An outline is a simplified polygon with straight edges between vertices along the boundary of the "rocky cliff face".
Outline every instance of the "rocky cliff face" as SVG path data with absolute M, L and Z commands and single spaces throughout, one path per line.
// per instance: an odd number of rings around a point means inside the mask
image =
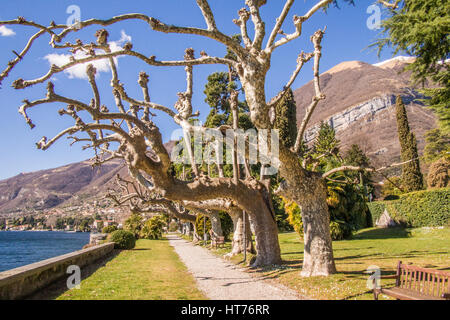
M 341 141 L 341 149 L 345 150 L 355 143 L 359 145 L 370 157 L 374 165 L 379 166 L 384 165 L 398 161 L 400 157 L 400 148 L 398 140 L 395 110 L 396 95 L 400 95 L 406 104 L 410 125 L 416 135 L 420 152 L 422 152 L 425 144 L 424 137 L 425 132 L 436 126 L 436 119 L 433 113 L 417 100 L 423 98 L 418 92 L 419 88 L 410 84 L 410 73 L 400 72 L 412 60 L 404 58 L 391 59 L 386 62 L 372 65 L 357 61 L 344 62 L 325 72 L 321 76 L 321 87 L 327 99 L 320 102 L 311 119 L 310 125 L 305 134 L 305 139 L 309 144 L 314 141 L 321 121 L 327 122 L 337 131 L 337 136 Z M 313 94 L 312 82 L 294 92 L 298 108 L 297 113 L 299 123 L 304 116 L 304 106 L 308 105 Z

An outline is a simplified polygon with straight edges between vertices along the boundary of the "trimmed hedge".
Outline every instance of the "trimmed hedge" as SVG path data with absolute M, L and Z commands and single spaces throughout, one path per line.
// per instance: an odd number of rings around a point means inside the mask
M 376 221 L 386 209 L 391 217 L 398 222 L 406 225 L 409 227 L 428 227 L 450 225 L 450 188 L 442 188 L 431 190 L 414 192 L 401 195 L 398 200 L 386 201 L 379 201 L 368 203 L 368 206 L 371 213 L 374 225 Z

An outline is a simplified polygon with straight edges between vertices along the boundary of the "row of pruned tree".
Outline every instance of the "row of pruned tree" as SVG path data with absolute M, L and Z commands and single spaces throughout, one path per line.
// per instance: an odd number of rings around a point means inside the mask
M 329 226 L 330 215 L 327 204 L 327 182 L 336 173 L 348 170 L 378 170 L 351 166 L 342 166 L 323 173 L 314 170 L 302 155 L 304 133 L 319 102 L 325 98 L 320 85 L 319 67 L 322 54 L 322 40 L 325 35 L 325 27 L 310 35 L 313 51 L 299 53 L 294 71 L 281 91 L 275 97 L 268 99 L 265 89 L 272 58 L 277 49 L 303 36 L 303 25 L 318 11 L 329 7 L 336 0 L 319 0 L 299 15 L 293 15 L 294 32 L 287 34 L 282 28 L 296 0 L 286 0 L 282 9 L 271 30 L 263 20 L 260 11 L 266 0 L 247 0 L 233 22 L 239 27 L 241 42 L 219 30 L 213 12 L 207 0 L 195 0 L 203 15 L 206 26 L 202 28 L 180 26 L 169 24 L 144 14 L 126 14 L 106 19 L 92 19 L 80 22 L 75 26 L 53 23 L 42 25 L 22 17 L 8 21 L 1 21 L 0 25 L 18 25 L 34 27 L 38 31 L 29 40 L 25 47 L 0 75 L 0 81 L 4 80 L 16 65 L 22 61 L 38 38 L 48 34 L 51 47 L 56 50 L 69 50 L 73 54 L 68 63 L 58 66 L 52 65 L 47 74 L 33 80 L 17 79 L 11 85 L 16 89 L 23 89 L 47 82 L 47 96 L 33 101 L 25 100 L 19 111 L 31 128 L 35 127 L 28 110 L 44 104 L 55 103 L 66 105 L 59 111 L 60 115 L 73 118 L 74 124 L 50 139 L 44 137 L 36 144 L 39 149 L 45 150 L 66 135 L 74 142 L 84 142 L 96 152 L 95 163 L 101 164 L 114 159 L 122 159 L 128 168 L 132 180 L 117 179 L 125 193 L 109 194 L 119 205 L 129 201 L 135 210 L 161 210 L 185 221 L 194 221 L 196 212 L 212 217 L 220 209 L 228 212 L 238 226 L 245 210 L 255 230 L 255 245 L 257 256 L 252 266 L 279 264 L 281 259 L 277 225 L 271 200 L 272 192 L 297 203 L 302 213 L 305 246 L 302 274 L 306 276 L 327 275 L 336 272 Z M 194 85 L 194 66 L 212 64 L 227 65 L 231 77 L 239 80 L 241 88 L 230 88 L 228 100 L 232 121 L 230 128 L 239 129 L 239 92 L 244 93 L 250 122 L 258 130 L 274 130 L 278 113 L 277 109 L 302 69 L 308 61 L 312 61 L 314 90 L 310 103 L 291 143 L 279 145 L 279 176 L 281 180 L 276 191 L 271 189 L 271 181 L 263 164 L 259 174 L 254 174 L 248 165 L 237 165 L 237 155 L 233 153 L 232 176 L 227 176 L 218 164 L 217 176 L 204 173 L 195 161 L 190 143 L 186 143 L 192 176 L 188 178 L 173 174 L 173 165 L 152 111 L 157 110 L 164 113 L 183 129 L 186 141 L 190 141 L 190 134 L 199 128 L 194 126 L 192 119 L 198 117 L 192 105 Z M 228 48 L 225 57 L 210 56 L 203 50 L 197 56 L 192 48 L 185 49 L 184 59 L 176 61 L 157 60 L 155 56 L 135 50 L 130 42 L 114 52 L 109 44 L 107 27 L 128 20 L 141 20 L 157 32 L 193 35 L 211 39 Z M 116 61 L 119 56 L 134 57 L 148 66 L 167 67 L 184 67 L 186 74 L 186 91 L 178 93 L 178 101 L 173 107 L 160 104 L 151 100 L 148 86 L 149 76 L 144 71 L 137 75 L 137 85 L 142 91 L 141 98 L 129 94 L 132 84 L 121 83 Z M 85 101 L 61 95 L 50 79 L 54 76 L 77 65 L 87 65 L 86 72 L 92 92 L 92 100 Z M 108 60 L 112 71 L 111 88 L 116 105 L 105 106 L 102 101 L 93 61 Z M 72 33 L 92 26 L 103 27 L 95 33 L 96 42 L 67 40 Z M 82 57 L 76 56 L 77 52 L 85 53 Z M 254 29 L 249 32 L 250 20 Z

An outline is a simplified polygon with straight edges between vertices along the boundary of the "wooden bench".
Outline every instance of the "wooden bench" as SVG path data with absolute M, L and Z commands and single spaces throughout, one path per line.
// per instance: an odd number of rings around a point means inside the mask
M 225 238 L 222 236 L 218 236 L 220 237 L 212 237 L 211 240 L 211 247 L 216 248 L 223 246 L 225 243 Z
M 396 283 L 394 287 L 388 288 L 376 288 L 376 279 L 374 279 L 374 287 L 373 292 L 375 300 L 377 300 L 380 293 L 397 299 L 398 300 L 450 300 L 450 272 L 424 268 L 403 264 L 400 260 L 397 266 L 396 275 L 380 277 L 383 279 L 396 279 Z

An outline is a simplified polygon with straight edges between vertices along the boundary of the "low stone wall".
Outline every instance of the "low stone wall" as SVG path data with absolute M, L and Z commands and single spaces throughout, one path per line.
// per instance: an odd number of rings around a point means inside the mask
M 6 271 L 0 273 L 0 300 L 10 300 L 23 298 L 37 291 L 66 276 L 70 276 L 67 272 L 67 268 L 71 265 L 76 265 L 81 268 L 94 262 L 106 256 L 112 252 L 114 248 L 114 243 L 107 243 L 93 247 L 77 251 L 42 261 Z

